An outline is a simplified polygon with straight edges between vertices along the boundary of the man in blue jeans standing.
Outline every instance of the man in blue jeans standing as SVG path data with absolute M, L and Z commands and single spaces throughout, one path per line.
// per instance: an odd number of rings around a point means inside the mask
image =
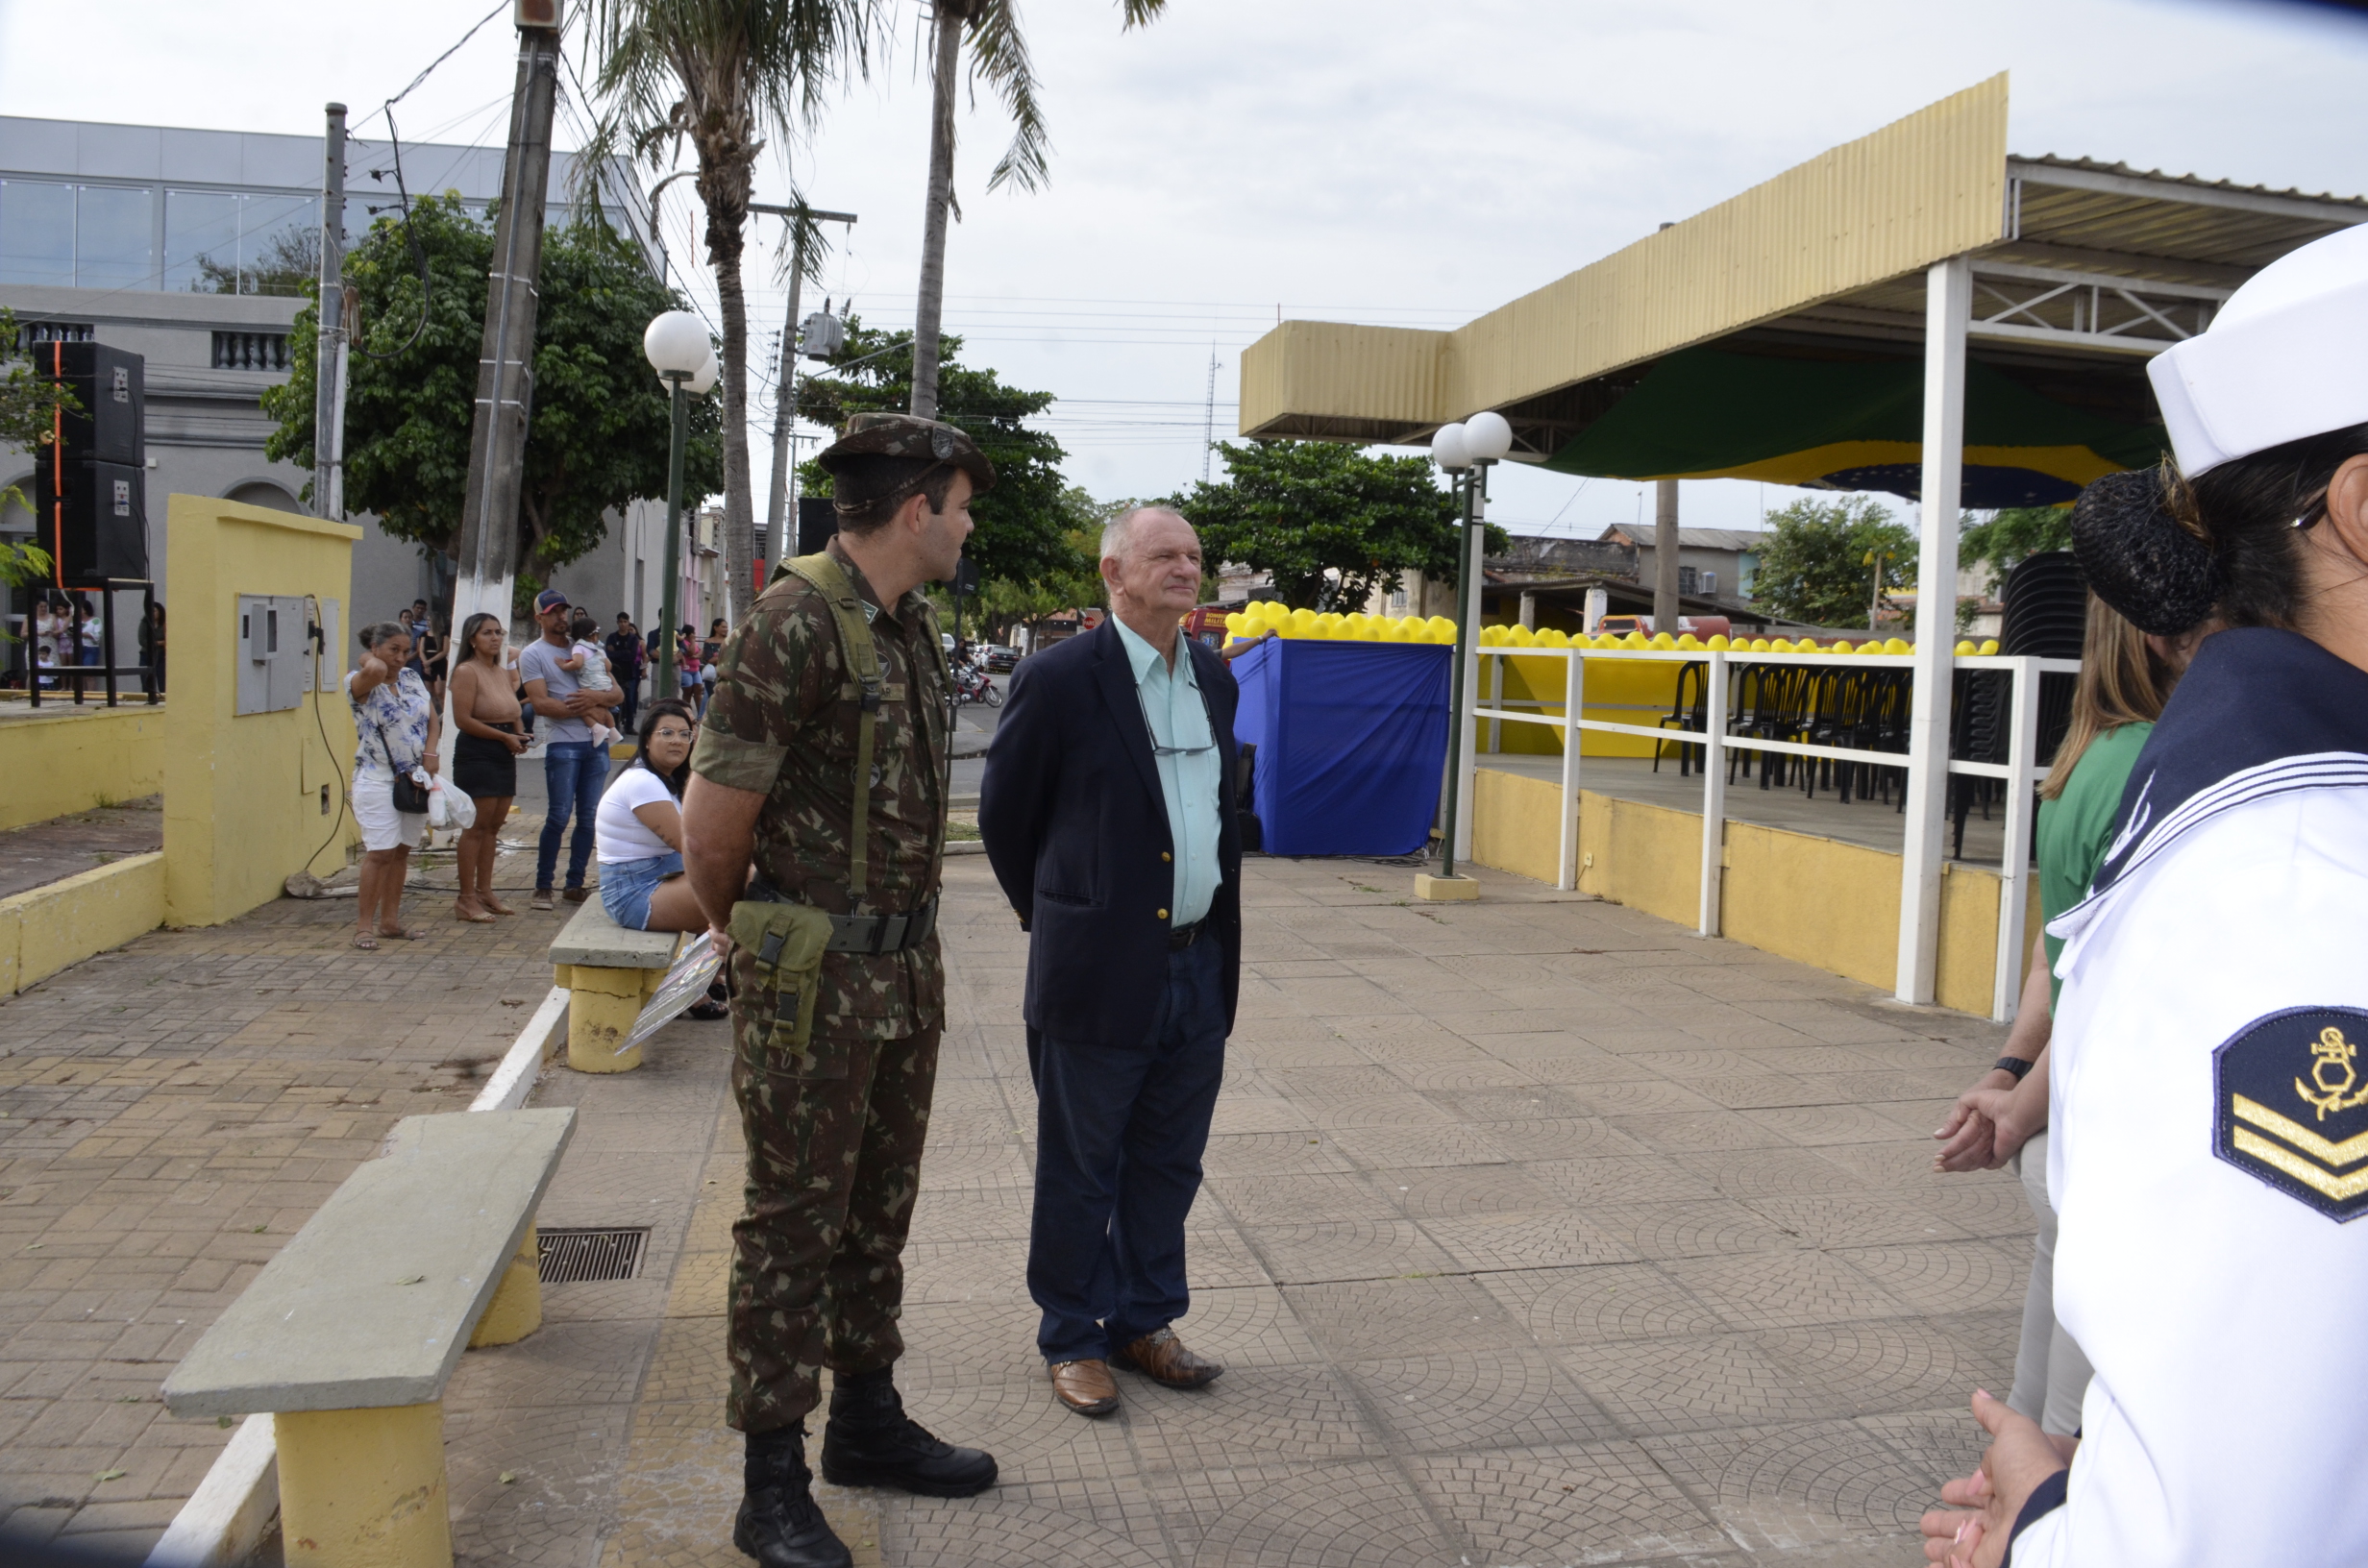
M 564 895 L 570 903 L 581 903 L 587 895 L 583 878 L 594 848 L 596 816 L 606 779 L 608 758 L 593 741 L 588 721 L 624 700 L 622 681 L 604 691 L 586 691 L 559 661 L 573 657 L 572 608 L 564 592 L 546 588 L 535 600 L 535 617 L 543 636 L 522 652 L 519 669 L 527 699 L 545 723 L 548 806 L 539 843 L 533 908 L 547 911 L 555 906 L 554 880 L 559 845 L 573 815 L 577 824 L 570 854 Z

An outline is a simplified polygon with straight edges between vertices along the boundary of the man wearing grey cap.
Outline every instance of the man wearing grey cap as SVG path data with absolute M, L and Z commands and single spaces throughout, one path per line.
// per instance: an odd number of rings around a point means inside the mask
M 734 1544 L 768 1568 L 842 1568 L 851 1559 L 812 1501 L 802 1421 L 819 1405 L 821 1370 L 833 1374 L 820 1469 L 828 1482 L 961 1498 L 994 1484 L 992 1457 L 942 1442 L 906 1416 L 891 1372 L 900 1354 L 901 1253 L 913 1209 L 944 1017 L 944 973 L 934 928 L 945 831 L 950 673 L 924 583 L 952 576 L 971 526 L 969 500 L 995 481 L 993 466 L 959 429 L 901 414 L 859 414 L 819 460 L 831 475 L 839 531 L 824 551 L 786 562 L 723 648 L 683 807 L 686 870 L 717 942 L 732 945 L 735 1094 L 749 1149 L 748 1209 L 735 1226 L 728 1324 L 728 1423 L 746 1435 L 745 1490 Z

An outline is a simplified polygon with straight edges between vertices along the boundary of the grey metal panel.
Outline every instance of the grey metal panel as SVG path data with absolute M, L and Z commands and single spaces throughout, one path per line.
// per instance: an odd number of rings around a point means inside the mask
M 71 175 L 77 171 L 77 124 L 67 121 L 0 116 L 0 169 L 43 174 Z
M 159 178 L 161 168 L 161 149 L 165 133 L 158 128 L 85 122 L 77 125 L 76 173 L 85 177 L 149 180 Z
M 241 143 L 245 138 L 239 133 L 201 130 L 181 130 L 164 136 L 160 159 L 160 177 L 168 181 L 182 181 L 209 184 L 234 184 L 242 181 Z
M 298 188 L 317 192 L 321 187 L 324 148 L 319 137 L 243 133 L 239 136 L 240 170 L 234 178 L 242 182 L 271 186 Z

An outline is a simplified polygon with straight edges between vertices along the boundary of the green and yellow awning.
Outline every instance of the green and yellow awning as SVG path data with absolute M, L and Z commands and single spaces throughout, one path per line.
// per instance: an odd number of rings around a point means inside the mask
M 1923 368 L 1917 360 L 1845 360 L 1778 357 L 1693 348 L 1666 355 L 1583 433 L 1557 449 L 1544 467 L 1575 475 L 1633 479 L 1735 478 L 1815 488 L 1886 492 L 1915 501 L 1921 483 Z M 1976 361 L 1968 364 L 1961 505 L 1973 509 L 2068 502 L 2084 485 L 2108 473 L 2153 464 L 2167 447 L 2160 425 L 2131 425 L 2056 402 Z

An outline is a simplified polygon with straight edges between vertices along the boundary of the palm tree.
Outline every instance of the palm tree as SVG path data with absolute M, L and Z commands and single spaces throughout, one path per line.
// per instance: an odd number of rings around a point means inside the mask
M 824 90 L 851 71 L 867 76 L 874 44 L 880 39 L 887 0 L 592 0 L 587 43 L 600 61 L 593 90 L 602 110 L 578 170 L 595 170 L 623 152 L 660 167 L 668 145 L 689 140 L 697 159 L 695 185 L 706 212 L 705 243 L 717 282 L 723 340 L 720 352 L 724 396 L 726 609 L 748 603 L 755 566 L 748 431 L 747 315 L 741 269 L 754 162 L 772 136 L 789 137 L 814 121 Z
M 1036 84 L 1014 0 L 934 0 L 933 96 L 931 152 L 916 328 L 911 412 L 936 417 L 947 224 L 960 212 L 952 192 L 955 103 L 961 45 L 966 35 L 972 51 L 971 78 L 984 82 L 1002 102 L 1016 126 L 1013 141 L 990 175 L 989 191 L 1009 182 L 1032 192 L 1046 180 L 1048 139 L 1036 95 Z M 1164 11 L 1166 0 L 1118 0 L 1124 30 L 1147 25 Z

